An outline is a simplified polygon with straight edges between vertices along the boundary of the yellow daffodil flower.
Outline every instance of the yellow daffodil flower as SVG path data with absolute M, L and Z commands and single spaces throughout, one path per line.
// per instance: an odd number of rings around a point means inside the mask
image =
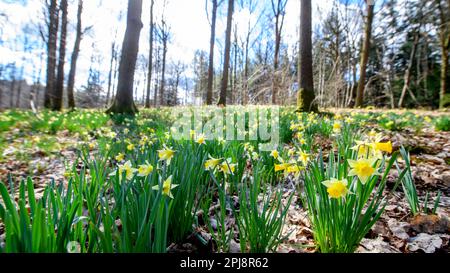
M 277 150 L 273 150 L 270 155 L 276 159 L 278 159 L 279 155 L 279 152 Z
M 300 160 L 303 164 L 305 166 L 308 164 L 310 156 L 311 155 L 306 153 L 302 150 L 300 150 L 299 153 L 299 158 Z
M 234 173 L 236 164 L 229 163 L 231 162 L 231 159 L 229 159 L 225 161 L 220 165 L 220 169 L 225 175 L 229 174 L 233 174 Z
M 368 179 L 373 175 L 379 175 L 375 168 L 373 167 L 375 163 L 378 160 L 375 158 L 373 159 L 366 159 L 352 160 L 348 160 L 348 162 L 351 168 L 352 168 L 349 173 L 349 176 L 358 176 L 358 177 L 362 183 L 363 184 L 367 183 Z
M 158 155 L 160 160 L 165 161 L 166 161 L 169 166 L 170 162 L 173 157 L 175 153 L 175 151 L 170 148 L 168 148 L 164 146 L 164 149 L 160 150 L 158 150 Z
M 391 141 L 383 143 L 379 142 L 375 143 L 375 149 L 383 152 L 387 152 L 387 153 L 391 154 L 393 149 Z
M 332 179 L 325 181 L 321 183 L 327 187 L 327 191 L 330 198 L 337 198 L 335 199 L 343 198 L 350 192 L 347 187 L 348 183 L 347 179 L 340 180 L 333 178 Z
M 291 165 L 291 163 L 283 163 L 281 164 L 275 164 L 274 168 L 275 170 L 275 172 L 284 171 L 288 169 Z
M 171 198 L 174 198 L 172 194 L 171 190 L 177 187 L 179 185 L 173 184 L 172 183 L 172 175 L 171 175 L 163 182 L 162 189 L 162 194 L 167 196 Z M 158 185 L 156 185 L 152 187 L 152 189 L 158 191 L 160 190 L 160 186 Z
M 335 133 L 339 133 L 341 130 L 341 123 L 337 122 L 334 122 L 333 126 L 333 130 Z
M 150 174 L 153 170 L 153 166 L 146 161 L 146 164 L 140 165 L 139 164 L 138 172 L 138 176 L 142 177 L 146 177 L 146 176 L 150 175 Z
M 206 142 L 205 136 L 202 134 L 200 134 L 197 139 L 196 142 L 201 145 L 205 144 Z
M 207 170 L 214 170 L 220 163 L 221 159 L 217 159 L 210 156 L 209 157 L 210 159 L 206 161 L 204 165 L 206 171 Z
M 120 177 L 121 178 L 122 178 L 122 174 L 125 172 L 127 181 L 128 180 L 130 180 L 133 178 L 134 174 L 137 170 L 138 169 L 133 168 L 131 162 L 132 161 L 127 161 L 125 164 L 121 165 L 118 166 L 118 173 Z M 110 175 L 116 175 L 117 172 L 114 172 Z
M 134 145 L 132 144 L 128 144 L 127 146 L 127 150 L 131 151 L 134 150 Z
M 120 153 L 115 157 L 116 161 L 120 161 L 119 162 L 125 159 L 123 158 L 125 157 L 124 154 Z

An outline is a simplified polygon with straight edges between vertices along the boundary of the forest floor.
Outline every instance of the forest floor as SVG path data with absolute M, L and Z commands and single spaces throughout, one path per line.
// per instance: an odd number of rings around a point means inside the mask
M 449 253 L 450 241 L 450 225 L 448 221 L 450 214 L 450 147 L 449 114 L 429 111 L 396 111 L 387 113 L 382 110 L 366 110 L 328 109 L 329 112 L 362 120 L 365 132 L 374 129 L 392 142 L 393 149 L 397 150 L 402 146 L 406 147 L 411 155 L 411 167 L 415 183 L 422 203 L 429 192 L 428 202 L 432 207 L 439 191 L 441 195 L 436 215 L 420 215 L 412 217 L 408 203 L 400 186 L 390 197 L 384 213 L 361 242 L 358 252 L 395 253 L 424 252 L 428 253 L 441 252 Z M 77 123 L 70 127 L 66 123 L 74 122 L 74 117 L 55 117 L 51 115 L 35 118 L 35 113 L 17 114 L 8 111 L 0 114 L 0 181 L 16 183 L 23 179 L 30 177 L 33 182 L 37 198 L 40 198 L 49 182 L 54 181 L 58 184 L 67 182 L 71 166 L 78 162 L 80 145 L 88 145 L 92 154 L 96 154 L 99 147 L 109 144 L 98 141 L 101 135 L 124 129 L 120 127 L 115 127 L 108 117 L 93 111 L 87 111 L 76 118 Z M 282 253 L 293 252 L 315 252 L 313 232 L 307 211 L 301 204 L 298 196 L 294 195 L 282 233 L 287 236 L 277 251 Z M 196 227 L 195 232 L 183 242 L 169 245 L 168 252 L 212 252 L 214 247 L 208 228 L 200 225 Z M 291 177 L 287 177 L 283 183 L 284 191 L 283 197 L 285 203 L 291 193 L 296 191 L 303 181 L 296 181 Z M 325 153 L 331 149 L 332 145 L 330 138 L 319 136 L 314 137 L 314 146 L 322 147 Z M 391 190 L 399 173 L 394 167 L 389 174 L 387 190 Z M 240 252 L 238 238 L 232 238 L 229 252 Z M 149 113 L 147 119 L 162 119 L 163 114 Z M 228 221 L 232 230 L 234 221 L 230 215 Z M 157 130 L 165 126 L 158 123 L 153 127 Z M 42 123 L 55 123 L 53 127 Z M 4 228 L 0 224 L 0 235 Z M 291 143 L 284 143 L 288 148 Z M 205 246 L 204 241 L 210 242 Z M 400 168 L 404 167 L 400 161 Z

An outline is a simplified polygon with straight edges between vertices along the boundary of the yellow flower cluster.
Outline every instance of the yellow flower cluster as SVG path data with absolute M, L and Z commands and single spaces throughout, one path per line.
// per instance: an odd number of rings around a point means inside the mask
M 224 175 L 234 174 L 235 170 L 237 164 L 231 163 L 233 161 L 230 159 L 225 159 L 227 160 L 219 159 L 215 158 L 209 155 L 209 160 L 207 160 L 204 164 L 205 170 L 210 171 L 208 170 L 214 171 L 218 168 L 219 171 L 224 173 Z
M 363 141 L 356 141 L 356 145 L 350 149 L 357 151 L 357 159 L 355 160 L 347 159 L 350 169 L 348 176 L 356 176 L 363 185 L 367 183 L 373 176 L 381 175 L 378 171 L 379 166 L 378 161 L 383 158 L 383 152 L 391 154 L 393 149 L 391 141 L 385 142 L 381 142 L 383 137 L 372 130 Z M 345 179 L 340 180 L 333 178 L 322 183 L 327 187 L 327 191 L 330 198 L 345 198 L 346 195 L 350 193 L 348 186 L 348 181 Z
M 287 162 L 280 156 L 278 151 L 274 149 L 271 153 L 271 156 L 278 160 L 279 164 L 275 164 L 274 168 L 275 172 L 279 172 L 283 171 L 286 178 L 289 174 L 293 174 L 296 179 L 299 176 L 301 171 L 305 169 L 310 159 L 310 154 L 308 154 L 301 149 L 297 151 L 293 148 L 288 150 L 289 159 Z

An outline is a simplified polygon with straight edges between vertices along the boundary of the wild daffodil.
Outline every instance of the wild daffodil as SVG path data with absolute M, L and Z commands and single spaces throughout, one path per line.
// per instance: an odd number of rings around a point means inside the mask
M 137 169 L 133 168 L 132 165 L 131 161 L 128 161 L 122 165 L 119 165 L 118 168 L 118 173 L 120 177 L 121 179 L 124 172 L 127 180 L 131 180 L 136 172 L 137 172 Z M 116 175 L 117 171 L 116 171 L 112 173 L 110 174 L 112 175 Z
M 220 168 L 220 169 L 225 175 L 229 174 L 233 174 L 234 173 L 236 164 L 230 163 L 231 161 L 231 159 L 228 159 L 221 163 Z
M 197 139 L 196 142 L 201 145 L 205 144 L 206 143 L 206 139 L 204 135 L 205 134 L 200 134 Z
M 124 154 L 120 153 L 119 154 L 115 156 L 116 161 L 120 161 L 119 162 L 124 160 L 124 156 L 125 158 Z
M 138 176 L 142 177 L 146 177 L 146 176 L 150 175 L 150 174 L 153 170 L 153 166 L 146 161 L 146 164 L 139 165 L 138 172 Z
M 299 154 L 299 158 L 303 165 L 306 166 L 307 166 L 308 163 L 310 158 L 310 154 L 305 153 L 304 151 L 300 149 Z
M 336 199 L 343 198 L 350 192 L 347 187 L 348 183 L 347 179 L 340 180 L 333 178 L 332 179 L 325 181 L 321 183 L 327 187 L 327 191 L 330 198 L 334 198 Z
M 167 196 L 171 198 L 174 198 L 172 194 L 171 190 L 177 187 L 179 185 L 173 184 L 172 183 L 172 175 L 171 175 L 163 182 L 162 189 L 162 194 Z M 152 189 L 158 191 L 160 190 L 160 186 L 158 185 L 156 185 L 152 187 Z
M 275 170 L 275 172 L 284 171 L 286 171 L 291 165 L 291 163 L 282 163 L 280 164 L 275 164 L 274 168 Z
M 279 152 L 277 150 L 273 150 L 270 155 L 276 159 L 280 158 L 279 157 Z
M 390 154 L 392 153 L 393 149 L 391 141 L 387 142 L 383 142 L 385 143 L 379 142 L 375 143 L 375 149 L 380 151 L 389 153 Z
M 168 148 L 164 146 L 164 149 L 158 151 L 159 160 L 164 161 L 166 161 L 169 166 L 171 160 L 173 157 L 175 153 L 175 151 L 171 149 L 173 148 Z
M 221 159 L 217 159 L 210 156 L 209 157 L 210 159 L 206 161 L 204 165 L 206 171 L 207 170 L 214 170 L 220 163 Z
M 130 151 L 134 150 L 134 144 L 131 144 L 131 143 L 127 145 L 127 150 Z
M 365 184 L 371 176 L 375 175 L 379 175 L 379 174 L 375 168 L 376 167 L 373 167 L 377 160 L 376 158 L 365 159 L 361 158 L 363 159 L 353 160 L 348 160 L 348 162 L 351 168 L 352 168 L 349 173 L 349 176 L 358 176 L 362 184 Z
M 333 130 L 335 133 L 339 133 L 341 130 L 342 125 L 341 124 L 340 122 L 334 122 L 333 126 Z

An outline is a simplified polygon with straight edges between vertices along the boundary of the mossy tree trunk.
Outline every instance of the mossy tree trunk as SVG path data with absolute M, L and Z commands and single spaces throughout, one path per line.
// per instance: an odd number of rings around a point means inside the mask
M 299 89 L 297 97 L 297 111 L 302 112 L 317 111 L 318 109 L 315 99 L 313 76 L 312 55 L 312 20 L 311 15 L 312 11 L 311 4 L 311 0 L 301 0 L 300 31 L 300 47 L 299 70 Z

